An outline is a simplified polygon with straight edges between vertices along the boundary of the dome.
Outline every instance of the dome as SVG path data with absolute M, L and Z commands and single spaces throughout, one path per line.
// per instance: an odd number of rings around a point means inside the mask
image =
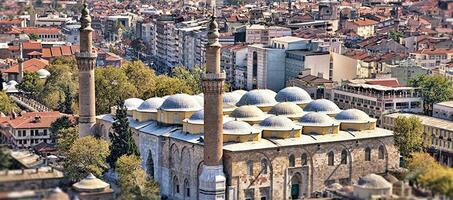
M 260 131 L 254 128 L 250 125 L 247 123 L 243 121 L 239 121 L 235 120 L 234 121 L 230 121 L 223 124 L 223 133 L 226 134 L 242 134 L 259 133 Z
M 14 80 L 11 80 L 7 82 L 7 85 L 11 85 L 9 86 L 13 85 L 17 85 L 18 83 L 18 82 Z
M 144 112 L 157 112 L 157 109 L 163 104 L 164 100 L 163 98 L 157 97 L 152 97 L 154 98 L 150 98 L 143 102 L 137 109 L 137 111 Z
M 43 79 L 49 77 L 51 75 L 50 72 L 45 69 L 41 69 L 37 71 L 37 72 L 39 76 L 39 78 Z
M 185 121 L 192 124 L 203 124 L 204 122 L 204 110 L 200 110 L 196 112 L 191 115 L 192 116 Z
M 101 190 L 105 188 L 109 187 L 109 184 L 95 177 L 94 175 L 90 173 L 87 177 L 80 181 L 74 184 L 73 186 L 76 190 L 84 192 L 91 191 Z
M 270 90 L 266 89 L 255 89 L 257 90 L 252 90 L 243 95 L 239 101 L 236 105 L 239 106 L 246 105 L 265 106 L 272 106 L 276 104 L 277 103 L 275 100 L 276 93 Z
M 362 187 L 369 188 L 379 189 L 384 188 L 388 188 L 392 187 L 391 183 L 390 183 L 381 176 L 374 174 L 369 174 L 365 176 L 358 179 L 357 185 Z
M 267 130 L 289 130 L 300 129 L 301 127 L 296 125 L 293 121 L 286 117 L 282 116 L 272 116 L 263 120 L 258 126 L 260 129 Z
M 270 109 L 269 114 L 278 115 L 289 117 L 301 117 L 304 113 L 303 109 L 296 104 L 291 102 L 284 102 L 280 103 L 276 104 L 278 105 L 273 106 L 271 110 Z
M 299 120 L 300 125 L 305 126 L 326 126 L 339 125 L 339 123 L 327 115 L 325 114 L 314 112 L 310 112 L 312 113 L 308 113 L 301 117 Z
M 346 122 L 353 122 L 360 123 L 373 122 L 377 120 L 373 118 L 371 118 L 364 112 L 360 110 L 356 109 L 347 109 L 349 110 L 344 110 L 339 113 L 335 116 L 336 120 Z
M 265 115 L 265 113 L 261 111 L 258 107 L 249 105 L 245 105 L 237 108 L 230 114 L 230 117 L 235 118 L 263 118 Z
M 242 97 L 244 95 L 248 92 L 244 90 L 234 90 L 236 91 L 233 91 L 231 92 L 237 94 Z
M 335 114 L 341 111 L 337 105 L 331 101 L 324 99 L 318 99 L 309 103 L 304 107 L 304 111 L 311 112 L 321 112 L 327 114 Z
M 186 94 L 177 94 L 169 96 L 166 100 L 165 98 L 165 100 L 160 108 L 160 109 L 170 111 L 197 111 L 202 109 L 202 107 L 197 101 L 194 97 Z
M 124 101 L 124 105 L 127 109 L 128 110 L 133 110 L 138 108 L 144 101 L 144 100 L 137 98 L 129 98 Z
M 223 99 L 223 103 L 225 104 L 229 104 L 234 105 L 241 99 L 241 95 L 237 94 L 238 93 L 229 92 L 228 93 L 224 93 Z
M 278 92 L 275 98 L 278 102 L 293 102 L 297 104 L 310 103 L 312 100 L 310 96 L 306 91 L 301 88 L 297 87 L 288 87 L 283 89 Z
M 199 103 L 199 105 L 203 106 L 204 104 L 204 96 L 196 95 L 191 96 L 195 98 L 194 99 Z

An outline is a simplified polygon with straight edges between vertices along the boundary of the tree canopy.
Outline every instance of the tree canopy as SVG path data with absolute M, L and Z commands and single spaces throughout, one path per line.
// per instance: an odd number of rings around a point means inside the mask
M 49 130 L 51 135 L 50 135 L 52 139 L 56 139 L 57 137 L 58 132 L 62 129 L 64 129 L 72 127 L 75 125 L 68 116 L 65 115 L 58 118 L 58 119 L 51 123 Z
M 12 158 L 10 154 L 7 150 L 6 148 L 0 148 L 0 170 L 9 169 L 10 165 L 11 167 L 12 161 L 11 163 L 12 159 Z
M 403 157 L 403 161 L 407 159 L 411 154 L 416 152 L 420 152 L 424 150 L 424 140 L 423 126 L 419 118 L 414 116 L 408 117 L 403 117 L 401 116 L 395 119 L 394 132 L 395 143 L 398 147 L 400 152 Z
M 71 128 L 66 128 L 60 129 L 57 133 L 57 147 L 60 153 L 64 154 L 64 155 L 68 154 L 69 151 L 73 143 L 79 138 L 78 127 L 69 127 Z
M 118 174 L 118 182 L 121 189 L 121 194 L 119 199 L 124 200 L 132 199 L 143 200 L 156 200 L 160 199 L 159 192 L 159 187 L 157 183 L 153 181 L 146 178 L 146 172 L 141 168 L 140 163 L 140 158 L 135 155 L 123 155 L 117 160 L 116 165 L 116 171 Z
M 4 91 L 0 91 L 0 112 L 7 114 L 14 111 L 16 112 L 20 111 L 19 107 L 16 104 Z
M 38 74 L 34 72 L 25 72 L 21 84 L 20 82 L 17 86 L 18 89 L 23 91 L 29 96 L 33 97 L 41 93 L 44 87 L 44 81 L 40 79 Z
M 409 81 L 409 85 L 420 88 L 423 97 L 424 109 L 425 114 L 432 115 L 433 104 L 440 102 L 449 100 L 453 98 L 453 89 L 452 82 L 446 78 L 441 76 L 435 75 L 419 75 L 410 80 Z
M 66 161 L 64 164 L 65 171 L 70 179 L 74 181 L 79 181 L 91 173 L 99 178 L 108 167 L 106 159 L 109 154 L 109 145 L 107 141 L 102 139 L 98 139 L 94 137 L 90 136 L 86 136 L 78 139 L 74 141 L 66 155 Z

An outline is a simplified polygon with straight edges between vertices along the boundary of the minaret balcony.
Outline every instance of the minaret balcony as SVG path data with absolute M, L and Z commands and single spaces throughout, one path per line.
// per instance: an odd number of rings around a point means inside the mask
M 224 71 L 223 72 L 217 73 L 209 73 L 209 72 L 202 74 L 202 79 L 205 80 L 224 80 L 226 79 L 226 75 Z

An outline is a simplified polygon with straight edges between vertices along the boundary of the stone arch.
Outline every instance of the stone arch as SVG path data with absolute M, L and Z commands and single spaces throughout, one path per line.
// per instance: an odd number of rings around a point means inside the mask
M 189 147 L 183 147 L 181 151 L 181 166 L 183 166 L 182 170 L 184 174 L 190 174 L 191 170 L 191 155 Z
M 180 159 L 179 149 L 176 144 L 177 143 L 173 143 L 170 147 L 170 160 L 169 158 L 170 164 L 170 169 L 176 169 L 179 163 Z
M 191 194 L 190 183 L 188 179 L 186 178 L 184 181 L 184 186 L 183 190 L 184 189 L 183 193 L 184 195 L 184 199 L 190 199 Z
M 261 169 L 260 174 L 268 174 L 269 163 L 267 159 L 266 158 L 262 158 L 260 164 L 261 162 Z
M 288 164 L 289 162 L 288 166 L 291 167 L 295 167 L 296 165 L 295 157 L 294 154 L 290 154 L 288 158 Z
M 179 180 L 177 176 L 174 176 L 172 182 L 172 192 L 173 196 L 179 195 L 181 191 L 180 190 L 180 185 Z
M 146 170 L 149 177 L 153 178 L 155 177 L 154 173 L 155 169 L 154 161 L 153 157 L 152 152 L 153 151 L 149 150 L 148 155 L 146 162 Z
M 291 177 L 290 182 L 291 187 L 290 188 L 290 199 L 301 199 L 302 197 L 302 188 L 301 190 L 302 182 L 302 176 L 301 174 L 297 172 Z
M 268 173 L 269 177 L 270 187 L 268 199 L 273 199 L 273 167 L 273 159 L 271 159 L 268 155 L 263 152 L 257 152 L 255 153 L 260 154 L 265 158 L 263 158 L 260 160 L 265 159 L 268 161 L 268 167 L 269 171 Z M 237 199 L 239 199 L 239 192 L 237 192 Z
M 384 150 L 384 154 L 385 170 L 387 173 L 388 169 L 388 151 L 387 146 L 381 139 L 377 139 L 375 140 L 379 145 L 379 147 L 382 146 Z
M 202 170 L 204 163 L 202 160 L 198 165 L 197 168 L 197 184 L 196 182 L 197 187 L 195 191 L 196 191 L 196 196 L 198 200 L 199 198 L 199 182 L 200 182 L 199 178 L 202 172 Z

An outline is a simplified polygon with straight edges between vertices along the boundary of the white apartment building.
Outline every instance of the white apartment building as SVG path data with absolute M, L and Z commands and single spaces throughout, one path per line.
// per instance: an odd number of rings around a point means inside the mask
M 377 63 L 363 60 L 359 57 L 348 55 L 344 55 L 332 52 L 330 52 L 331 56 L 332 64 L 332 75 L 330 80 L 337 82 L 340 82 L 344 80 L 361 79 L 366 78 L 370 78 L 373 73 L 376 73 L 376 64 Z
M 291 36 L 292 33 L 290 28 L 275 26 L 268 26 L 255 24 L 253 25 L 246 26 L 246 43 L 249 44 L 263 44 L 267 45 L 273 38 L 288 36 Z
M 453 82 L 453 61 L 443 64 L 442 63 L 439 67 L 439 75 L 446 77 L 448 79 Z
M 375 25 L 379 22 L 376 22 L 376 21 L 364 18 L 360 18 L 362 19 L 350 20 L 345 22 L 345 29 L 354 31 L 357 35 L 361 37 L 366 38 L 374 36 L 375 32 Z
M 246 80 L 247 58 L 247 46 L 240 44 L 236 45 L 226 45 L 222 46 L 221 53 L 221 66 L 224 71 L 225 69 L 226 77 L 226 81 L 230 86 L 231 88 L 236 89 L 246 89 Z
M 449 120 L 453 121 L 453 101 L 447 101 L 445 102 L 440 102 L 433 105 L 433 117 Z
M 438 67 L 442 64 L 448 63 L 452 61 L 453 61 L 453 49 L 423 49 L 413 53 L 410 53 L 410 57 L 415 60 L 416 65 L 423 67 L 430 68 L 434 68 Z
M 345 82 L 340 86 L 332 90 L 331 99 L 342 109 L 346 109 L 355 108 L 364 111 L 372 117 L 378 119 L 377 124 L 380 125 L 383 114 L 384 115 L 397 112 L 402 112 L 423 113 L 423 102 L 421 94 L 417 88 L 400 86 L 396 79 L 357 79 Z

